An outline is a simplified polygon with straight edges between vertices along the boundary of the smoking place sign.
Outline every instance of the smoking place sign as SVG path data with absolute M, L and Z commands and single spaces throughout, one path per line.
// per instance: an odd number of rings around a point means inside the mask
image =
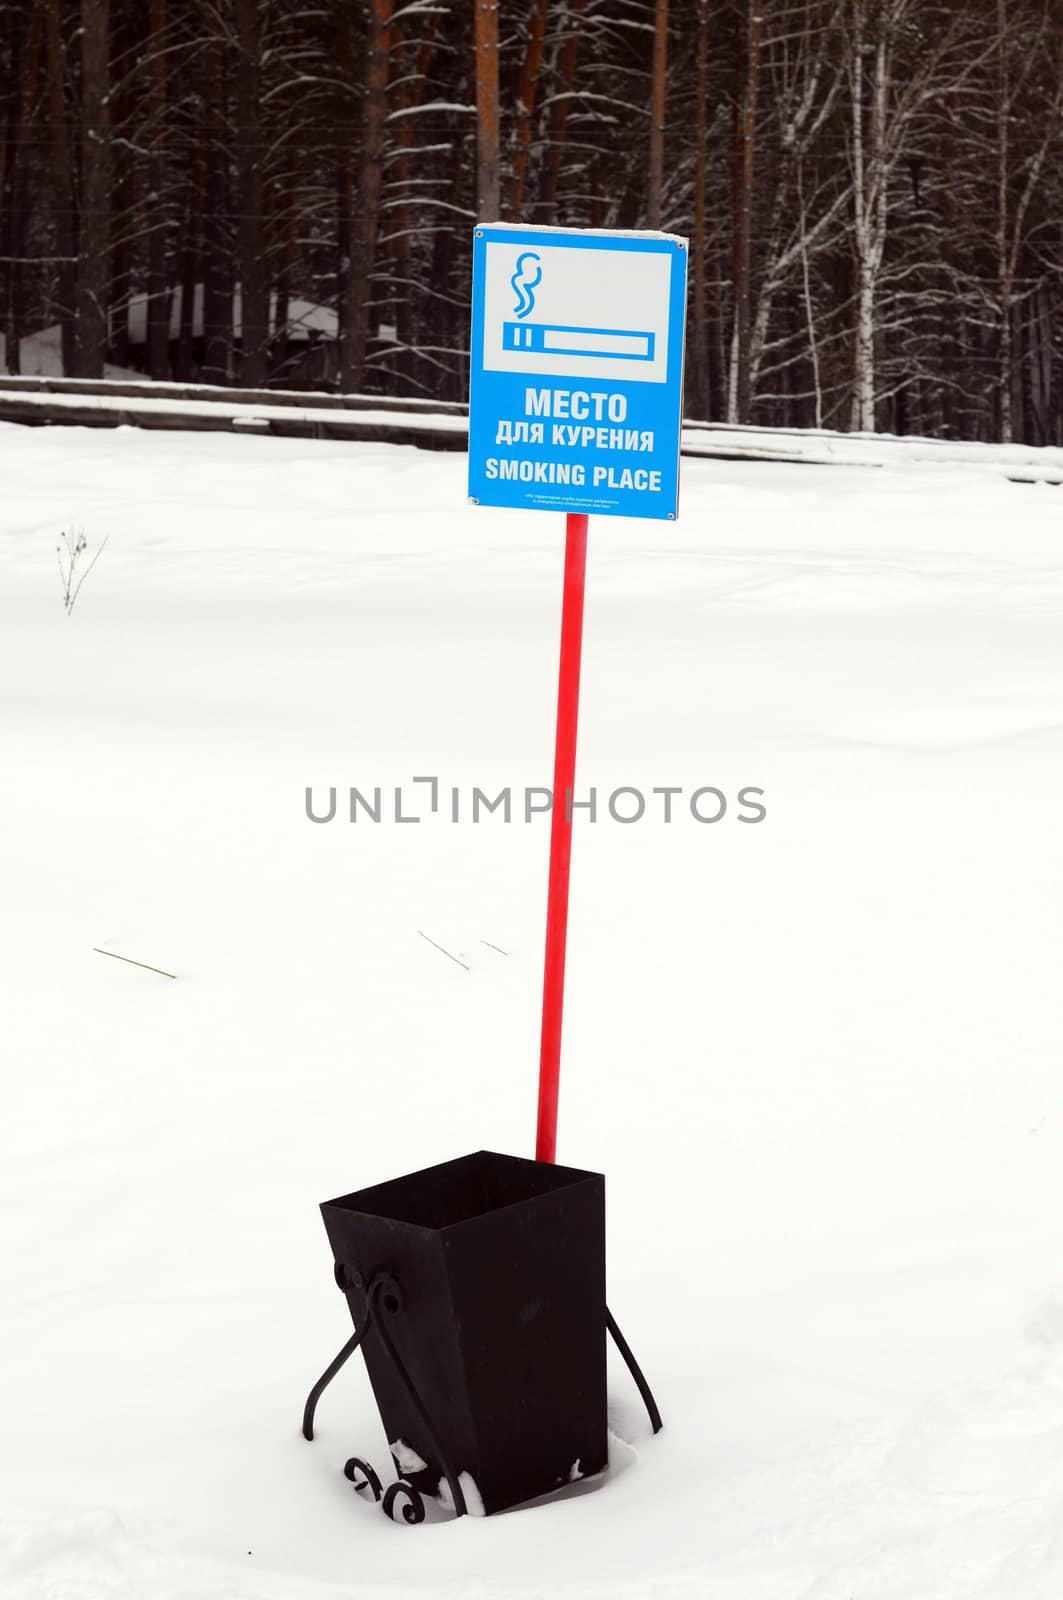
M 468 493 L 475 503 L 495 506 L 674 520 L 677 514 L 688 242 L 673 235 L 531 228 L 500 224 L 477 227 L 474 238 Z

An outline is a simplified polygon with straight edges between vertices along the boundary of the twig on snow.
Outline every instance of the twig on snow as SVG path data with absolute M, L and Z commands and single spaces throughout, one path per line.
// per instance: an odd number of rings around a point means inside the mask
M 99 953 L 159 974 L 171 979 L 176 979 L 177 975 L 149 964 L 138 961 L 98 947 L 93 947 L 94 953 Z
M 423 939 L 464 969 L 466 971 L 470 970 L 467 964 L 440 945 L 421 930 L 416 930 Z

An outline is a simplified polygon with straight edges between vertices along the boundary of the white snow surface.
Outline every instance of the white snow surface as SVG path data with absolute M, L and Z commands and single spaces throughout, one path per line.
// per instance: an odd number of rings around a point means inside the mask
M 407 1475 L 425 1470 L 428 1464 L 410 1445 L 400 1438 L 389 1446 L 390 1451 L 402 1474 Z
M 63 377 L 61 328 L 58 323 L 22 339 L 19 346 L 20 352 L 21 376 Z M 104 376 L 109 379 L 141 378 L 142 374 L 123 367 L 107 363 L 104 369 Z M 7 371 L 6 354 L 6 337 L 0 332 L 0 384 Z
M 482 1496 L 474 1478 L 466 1471 L 460 1471 L 457 1476 L 465 1503 L 467 1516 L 484 1517 L 485 1511 Z M 446 1478 L 440 1480 L 437 1497 L 441 1505 L 446 1511 L 454 1512 L 454 1498 Z
M 463 417 L 445 413 L 397 412 L 381 408 L 349 412 L 280 404 L 256 405 L 252 402 L 239 402 L 159 396 L 151 393 L 151 385 L 142 384 L 143 392 L 132 399 L 110 393 L 93 394 L 81 392 L 59 397 L 44 391 L 15 391 L 14 396 L 20 403 L 49 413 L 65 407 L 106 413 L 116 410 L 135 410 L 146 415 L 171 415 L 224 417 L 243 424 L 274 420 L 307 423 L 328 422 L 334 425 L 349 417 L 355 426 L 384 425 L 431 431 L 467 433 L 467 420 Z M 0 377 L 0 394 L 4 393 L 3 381 Z
M 514 1515 L 396 1527 L 353 1494 L 340 1469 L 353 1452 L 386 1466 L 388 1447 L 359 1361 L 323 1397 L 313 1445 L 298 1432 L 304 1393 L 350 1332 L 316 1205 L 324 1198 L 480 1147 L 532 1152 L 548 824 L 431 817 L 418 774 L 464 791 L 550 783 L 561 564 L 560 518 L 468 507 L 462 457 L 358 443 L 0 426 L 0 954 L 4 1104 L 0 1149 L 0 1588 L 5 1600 L 493 1600 L 1059 1600 L 1063 1585 L 1063 1166 L 1059 776 L 1063 742 L 1063 490 L 1010 483 L 971 464 L 881 469 L 688 461 L 678 526 L 600 519 L 591 524 L 579 782 L 599 789 L 761 785 L 769 814 L 759 826 L 661 821 L 576 823 L 559 1159 L 608 1174 L 609 1303 L 654 1384 L 667 1427 L 653 1439 L 627 1374 L 611 1357 L 611 1471 Z M 405 784 L 426 821 L 310 824 L 303 790 Z M 72 525 L 105 549 L 68 619 L 62 608 L 55 545 Z M 97 946 L 170 971 L 175 981 L 95 953 Z

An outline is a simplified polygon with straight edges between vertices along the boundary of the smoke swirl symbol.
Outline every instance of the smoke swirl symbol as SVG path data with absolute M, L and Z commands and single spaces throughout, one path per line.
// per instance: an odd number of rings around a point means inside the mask
M 535 299 L 534 291 L 541 281 L 543 275 L 540 256 L 534 252 L 528 251 L 522 253 L 517 259 L 515 271 L 510 281 L 516 296 L 515 314 L 520 320 L 529 315 L 534 307 Z M 534 271 L 529 270 L 526 263 L 535 263 Z

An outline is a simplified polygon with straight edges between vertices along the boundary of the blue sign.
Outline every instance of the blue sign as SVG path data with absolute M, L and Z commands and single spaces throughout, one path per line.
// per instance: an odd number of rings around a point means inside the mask
M 475 229 L 469 437 L 469 495 L 476 504 L 673 520 L 677 517 L 688 243 L 675 235 L 530 228 L 498 224 Z

